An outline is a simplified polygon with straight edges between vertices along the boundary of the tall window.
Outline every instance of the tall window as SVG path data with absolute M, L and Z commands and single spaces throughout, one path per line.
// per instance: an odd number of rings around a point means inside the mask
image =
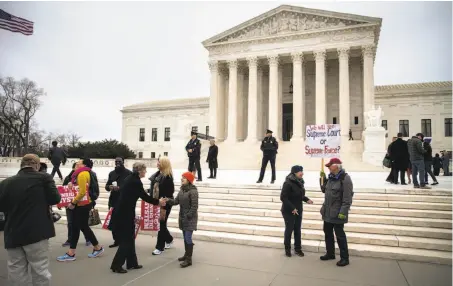
M 399 120 L 399 132 L 403 134 L 403 137 L 409 137 L 409 120 Z
M 209 126 L 206 126 L 206 136 L 209 136 Z
M 432 136 L 431 127 L 431 119 L 421 119 L 421 133 L 426 137 L 430 137 Z
M 156 142 L 157 142 L 157 130 L 159 129 L 155 128 L 152 128 L 152 136 L 151 141 Z
M 168 152 L 164 152 L 164 156 L 167 156 L 168 158 Z
M 445 137 L 452 137 L 452 118 L 446 118 L 444 119 L 445 133 Z
M 138 158 L 141 159 L 143 158 L 143 152 L 138 152 Z
M 198 126 L 192 126 L 192 132 L 194 132 L 198 133 Z
M 145 140 L 145 128 L 140 128 L 139 131 L 139 140 L 140 142 L 144 142 Z
M 155 152 L 151 152 L 151 158 L 153 159 L 157 157 L 155 155 L 157 154 Z
M 357 125 L 359 124 L 359 120 L 358 116 L 355 116 L 354 119 L 354 124 Z
M 381 126 L 386 130 L 388 130 L 388 124 L 387 120 L 382 120 Z
M 337 117 L 333 117 L 332 124 L 337 124 Z
M 164 141 L 170 141 L 170 127 L 165 127 L 164 137 Z

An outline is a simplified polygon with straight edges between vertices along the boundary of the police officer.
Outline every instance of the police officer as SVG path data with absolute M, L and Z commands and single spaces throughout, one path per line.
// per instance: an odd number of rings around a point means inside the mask
M 278 143 L 275 137 L 271 137 L 273 132 L 271 130 L 267 130 L 265 138 L 263 140 L 260 148 L 263 153 L 262 164 L 259 178 L 257 182 L 258 183 L 262 183 L 263 178 L 264 176 L 265 170 L 269 161 L 270 161 L 272 171 L 272 175 L 271 184 L 273 184 L 276 178 L 275 165 L 276 156 L 278 148 Z
M 202 181 L 202 174 L 200 162 L 201 148 L 201 143 L 199 139 L 197 137 L 197 133 L 195 132 L 191 132 L 191 140 L 187 143 L 186 148 L 186 150 L 188 154 L 189 160 L 188 171 L 193 173 L 195 176 L 195 168 L 197 169 L 198 175 L 197 181 Z

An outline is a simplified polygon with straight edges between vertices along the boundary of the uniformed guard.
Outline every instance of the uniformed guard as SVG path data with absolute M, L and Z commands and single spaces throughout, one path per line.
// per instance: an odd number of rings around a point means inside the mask
M 197 133 L 195 132 L 191 132 L 191 140 L 187 143 L 186 148 L 186 150 L 188 154 L 189 160 L 188 171 L 193 173 L 195 177 L 195 167 L 199 175 L 198 176 L 197 181 L 202 181 L 202 174 L 200 162 L 201 148 L 201 143 L 199 139 L 197 137 Z
M 260 148 L 263 153 L 262 163 L 261 168 L 260 175 L 258 180 L 257 183 L 262 183 L 263 177 L 264 179 L 265 170 L 269 161 L 270 161 L 272 171 L 272 175 L 271 184 L 273 184 L 276 178 L 275 164 L 276 156 L 278 148 L 278 143 L 275 137 L 271 137 L 273 132 L 271 130 L 267 130 L 265 138 L 263 140 Z

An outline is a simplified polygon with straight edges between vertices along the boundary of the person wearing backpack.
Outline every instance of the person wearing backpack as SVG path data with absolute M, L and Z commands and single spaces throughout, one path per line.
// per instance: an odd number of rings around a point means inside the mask
M 335 248 L 334 231 L 337 241 L 340 251 L 340 261 L 337 262 L 337 266 L 343 267 L 349 264 L 349 257 L 347 239 L 344 230 L 344 224 L 348 222 L 348 215 L 350 207 L 352 203 L 353 194 L 353 184 L 351 178 L 342 167 L 342 163 L 340 159 L 336 158 L 332 158 L 325 166 L 329 168 L 330 173 L 327 179 L 323 172 L 321 172 L 321 181 L 322 179 L 321 189 L 325 196 L 324 202 L 320 211 L 324 222 L 323 229 L 325 236 L 326 254 L 319 258 L 323 261 L 331 260 L 335 259 Z
M 99 195 L 99 188 L 96 175 L 91 169 L 93 166 L 92 160 L 88 159 L 83 159 L 78 162 L 75 170 L 71 178 L 71 184 L 79 186 L 79 192 L 71 203 L 68 208 L 73 210 L 73 215 L 72 234 L 70 244 L 70 248 L 68 252 L 61 256 L 57 257 L 57 261 L 63 262 L 68 261 L 76 261 L 75 253 L 81 230 L 85 235 L 87 239 L 93 244 L 93 252 L 87 256 L 90 258 L 95 258 L 99 256 L 104 252 L 104 248 L 100 246 L 95 235 L 89 226 L 88 223 L 90 211 L 94 206 L 95 202 Z M 81 202 L 87 193 L 88 193 L 88 202 Z

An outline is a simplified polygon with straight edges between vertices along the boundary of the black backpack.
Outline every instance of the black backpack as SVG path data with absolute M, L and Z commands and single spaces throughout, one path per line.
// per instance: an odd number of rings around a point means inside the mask
M 98 181 L 96 173 L 92 171 L 89 171 L 90 175 L 89 194 L 90 198 L 93 202 L 97 200 L 99 196 L 100 193 Z

